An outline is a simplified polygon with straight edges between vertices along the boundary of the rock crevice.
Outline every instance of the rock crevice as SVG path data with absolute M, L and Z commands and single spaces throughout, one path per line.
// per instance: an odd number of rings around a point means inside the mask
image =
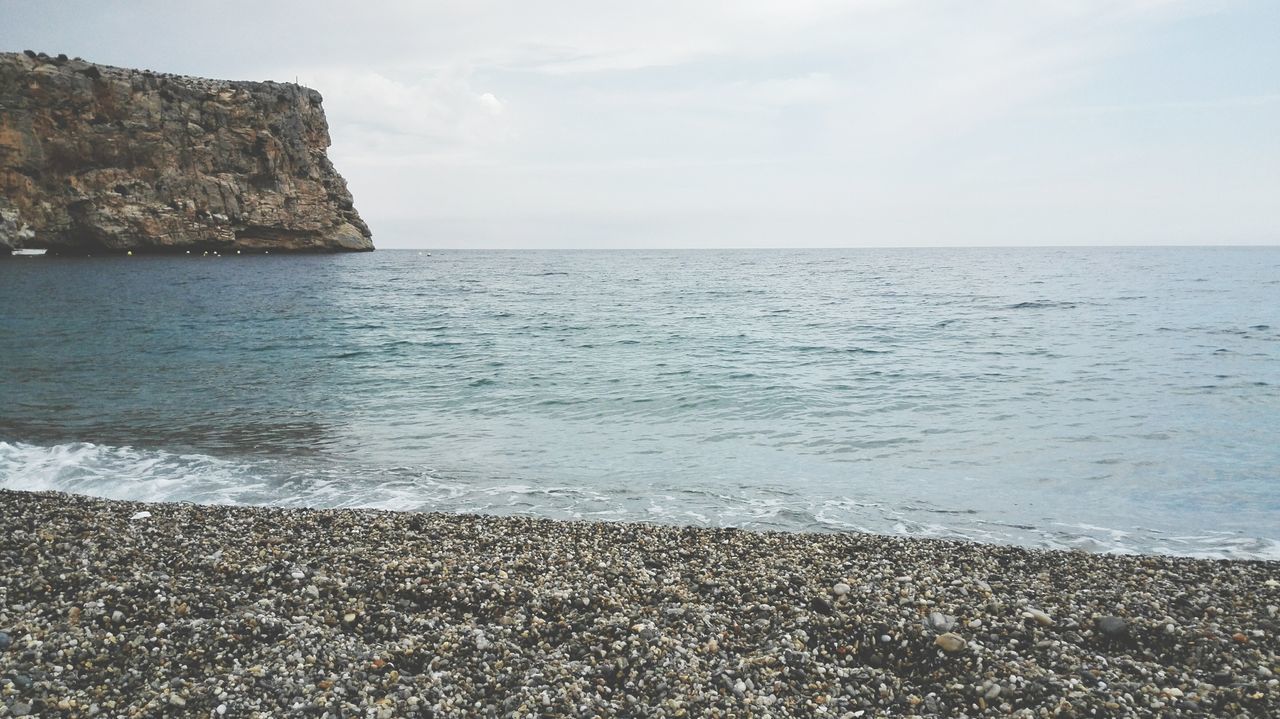
M 357 212 L 347 186 L 325 154 L 330 138 L 319 92 L 291 83 L 222 81 L 118 68 L 29 52 L 0 54 L 0 254 L 19 248 L 42 248 L 62 254 L 252 250 L 311 252 L 373 250 L 370 231 Z

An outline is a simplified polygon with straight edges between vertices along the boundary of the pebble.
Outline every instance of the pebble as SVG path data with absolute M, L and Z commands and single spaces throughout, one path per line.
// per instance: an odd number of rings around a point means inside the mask
M 936 611 L 930 613 L 925 621 L 926 627 L 936 632 L 943 633 L 948 632 L 956 625 L 956 618 Z
M 0 632 L 0 651 L 4 651 L 8 649 L 12 644 L 12 639 L 8 633 L 4 632 Z
M 126 503 L 64 495 L 0 490 L 0 562 L 23 566 L 0 581 L 0 615 L 12 646 L 0 654 L 0 717 L 20 702 L 44 716 L 587 717 L 693 717 L 1014 716 L 1149 716 L 1156 702 L 1163 716 L 1280 717 L 1275 596 L 1254 590 L 1278 573 L 1276 562 L 1228 562 L 1151 556 L 1108 556 L 855 534 L 804 534 L 465 515 Z M 1150 631 L 1127 630 L 1124 642 L 1101 641 L 1116 611 L 1142 616 Z M 155 515 L 144 531 L 119 531 L 138 510 Z M 1054 607 L 1053 625 L 1034 618 L 1029 599 Z
M 944 652 L 953 653 L 961 651 L 967 646 L 967 642 L 962 636 L 949 632 L 940 635 L 935 639 L 934 644 L 942 649 Z
M 1049 615 L 1038 609 L 1032 608 L 1028 608 L 1024 614 L 1026 616 L 1035 620 L 1040 626 L 1052 626 L 1055 622 Z
M 837 597 L 843 597 L 847 595 L 851 592 L 851 586 L 842 582 L 834 585 L 831 593 Z
M 1124 618 L 1113 616 L 1106 616 L 1099 619 L 1097 623 L 1098 630 L 1103 634 L 1109 637 L 1118 637 L 1128 633 L 1128 623 Z

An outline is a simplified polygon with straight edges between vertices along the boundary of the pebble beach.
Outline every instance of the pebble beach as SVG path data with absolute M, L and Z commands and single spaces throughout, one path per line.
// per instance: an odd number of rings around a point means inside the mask
M 467 515 L 131 503 L 59 493 L 0 492 L 0 716 L 119 717 L 523 717 L 1222 716 L 1280 716 L 1280 563 L 1102 555 L 859 534 L 802 534 Z

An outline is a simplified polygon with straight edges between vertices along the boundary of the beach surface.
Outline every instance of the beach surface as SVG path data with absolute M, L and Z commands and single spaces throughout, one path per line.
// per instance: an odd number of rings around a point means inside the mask
M 1202 560 L 1161 556 L 1111 556 L 857 534 L 798 534 L 465 515 L 131 503 L 52 493 L 0 492 L 0 716 L 656 717 L 1067 716 L 1275 716 L 1280 714 L 1280 562 Z

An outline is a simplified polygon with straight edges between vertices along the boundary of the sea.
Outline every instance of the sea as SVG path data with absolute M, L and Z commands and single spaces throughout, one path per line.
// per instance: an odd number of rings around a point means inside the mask
M 455 512 L 813 532 L 865 532 L 1116 553 L 1152 553 L 1236 559 L 1280 559 L 1280 247 L 1263 248 L 1044 248 L 608 251 L 389 250 L 345 255 L 18 257 L 0 261 L 0 487 L 148 501 Z

